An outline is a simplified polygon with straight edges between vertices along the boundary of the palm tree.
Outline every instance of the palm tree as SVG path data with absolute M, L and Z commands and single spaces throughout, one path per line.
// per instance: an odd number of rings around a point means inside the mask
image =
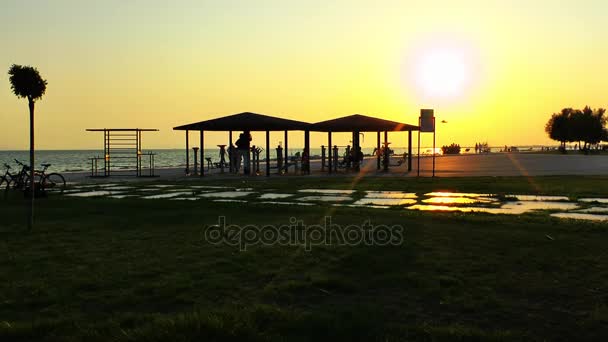
M 46 90 L 47 81 L 42 78 L 36 68 L 29 66 L 22 66 L 13 64 L 10 68 L 8 73 L 10 77 L 11 88 L 14 94 L 19 98 L 27 98 L 29 107 L 30 121 L 30 194 L 31 199 L 28 225 L 28 229 L 32 229 L 34 221 L 34 202 L 35 192 L 34 169 L 35 162 L 34 135 L 34 114 L 35 102 L 43 96 Z

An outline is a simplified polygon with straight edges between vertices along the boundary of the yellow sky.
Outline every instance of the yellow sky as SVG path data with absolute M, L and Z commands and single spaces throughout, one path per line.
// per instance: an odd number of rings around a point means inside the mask
M 608 43 L 608 31 L 604 25 L 607 6 L 601 1 L 299 1 L 70 1 L 66 0 L 25 2 L 7 0 L 0 11 L 0 66 L 6 70 L 0 74 L 0 149 L 27 149 L 27 103 L 11 94 L 7 73 L 11 63 L 35 65 L 49 82 L 46 96 L 37 104 L 37 142 L 40 149 L 84 149 L 101 147 L 101 136 L 83 131 L 87 128 L 108 127 L 135 127 L 158 128 L 162 131 L 145 136 L 145 145 L 152 148 L 182 148 L 184 133 L 172 131 L 174 126 L 240 112 L 249 111 L 313 122 L 358 113 L 416 124 L 420 107 L 436 108 L 437 119 L 449 122 L 438 126 L 438 144 L 458 143 L 468 146 L 484 140 L 495 146 L 550 143 L 543 130 L 550 114 L 564 107 L 608 107 Z M 417 58 L 427 51 L 447 46 L 465 53 L 469 81 L 456 98 L 425 97 L 414 77 Z M 227 134 L 209 134 L 209 146 L 225 142 Z M 291 146 L 301 145 L 301 134 L 294 133 Z M 312 145 L 322 145 L 324 135 L 315 134 Z M 283 138 L 279 133 L 273 135 L 273 145 Z M 402 146 L 403 138 L 395 136 L 395 146 Z M 364 145 L 373 145 L 375 138 L 367 138 Z

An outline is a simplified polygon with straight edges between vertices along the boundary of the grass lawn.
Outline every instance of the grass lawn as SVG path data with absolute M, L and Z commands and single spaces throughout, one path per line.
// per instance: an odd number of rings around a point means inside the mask
M 378 209 L 335 207 L 329 205 L 278 207 L 274 205 L 188 201 L 51 197 L 37 201 L 36 226 L 33 232 L 22 231 L 26 213 L 23 198 L 13 197 L 0 201 L 0 341 L 149 341 L 250 340 L 259 341 L 376 340 L 380 341 L 527 340 L 606 340 L 608 336 L 608 226 L 602 223 L 554 219 L 544 212 L 516 216 L 481 214 L 416 212 L 400 209 Z M 507 194 L 545 194 L 575 197 L 607 195 L 608 177 L 514 177 L 411 179 L 381 177 L 357 179 L 342 177 L 298 178 L 284 177 L 267 179 L 189 180 L 203 185 L 234 185 L 265 189 L 326 188 L 423 192 L 442 190 Z M 404 242 L 390 246 L 314 246 L 307 252 L 304 246 L 258 245 L 241 252 L 237 247 L 208 243 L 204 238 L 205 226 L 215 223 L 222 214 L 229 224 L 286 225 L 293 216 L 307 224 L 320 224 L 328 214 L 334 224 L 345 226 L 371 220 L 371 224 L 402 225 Z

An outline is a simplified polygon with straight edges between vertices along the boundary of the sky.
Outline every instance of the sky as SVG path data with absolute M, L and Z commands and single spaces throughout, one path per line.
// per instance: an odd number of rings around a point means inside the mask
M 458 143 L 464 147 L 487 141 L 491 146 L 551 144 L 543 128 L 550 115 L 564 107 L 608 107 L 608 30 L 606 23 L 608 4 L 602 0 L 545 0 L 375 1 L 191 0 L 103 0 L 1 0 L 0 11 L 0 149 L 28 149 L 29 120 L 26 100 L 13 96 L 6 72 L 12 64 L 34 65 L 48 82 L 47 94 L 36 104 L 36 137 L 38 149 L 102 149 L 102 134 L 85 132 L 86 128 L 140 127 L 161 129 L 144 136 L 145 148 L 183 148 L 184 133 L 171 130 L 175 126 L 247 111 L 313 122 L 359 113 L 416 125 L 420 108 L 434 108 L 438 122 L 437 145 Z M 227 133 L 208 133 L 208 147 L 227 142 Z M 290 146 L 303 146 L 303 133 L 290 133 Z M 390 136 L 394 146 L 405 146 L 405 135 L 395 133 Z M 326 135 L 312 134 L 312 146 L 325 144 Z M 282 142 L 282 133 L 272 133 L 272 145 Z M 335 137 L 338 144 L 349 143 L 347 133 Z M 428 146 L 433 138 L 426 133 L 421 144 Z M 362 145 L 374 145 L 373 133 Z M 256 134 L 253 142 L 263 143 L 262 135 Z

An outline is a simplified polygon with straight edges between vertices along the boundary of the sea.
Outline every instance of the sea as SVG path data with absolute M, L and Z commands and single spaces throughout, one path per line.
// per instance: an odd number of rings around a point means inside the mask
M 39 165 L 45 163 L 51 164 L 48 172 L 90 172 L 92 164 L 91 158 L 96 157 L 103 158 L 103 151 L 97 150 L 36 150 L 36 164 Z M 185 149 L 156 149 L 142 151 L 144 154 L 149 152 L 155 154 L 154 159 L 156 168 L 174 168 L 185 167 Z M 23 150 L 16 151 L 2 150 L 0 153 L 0 167 L 4 169 L 5 164 L 9 165 L 14 168 L 18 168 L 15 159 L 25 164 L 29 164 L 29 151 Z M 219 149 L 205 149 L 205 158 L 212 158 L 212 162 L 219 162 L 220 158 Z M 518 151 L 539 151 L 550 147 L 534 145 L 536 146 L 518 146 Z M 321 148 L 311 148 L 311 158 L 321 157 Z M 393 151 L 398 155 L 402 154 L 407 151 L 407 147 L 392 147 Z M 432 147 L 421 147 L 421 155 L 431 155 L 433 150 Z M 465 154 L 470 153 L 474 153 L 474 147 L 461 147 L 461 153 Z M 289 148 L 289 155 L 294 155 L 298 152 L 302 153 L 302 148 Z M 374 148 L 362 148 L 362 152 L 366 155 L 372 155 Z M 491 147 L 489 152 L 500 152 L 504 147 Z M 276 158 L 277 153 L 274 148 L 270 154 L 272 159 Z M 193 152 L 190 150 L 190 162 L 193 163 Z M 344 147 L 340 147 L 339 152 L 341 156 L 344 152 Z M 262 152 L 260 159 L 263 160 L 266 152 Z M 147 157 L 143 156 L 143 162 L 147 162 Z M 436 148 L 436 153 L 440 153 L 440 148 Z M 130 168 L 127 164 L 123 168 Z M 549 148 L 555 148 L 554 145 Z

